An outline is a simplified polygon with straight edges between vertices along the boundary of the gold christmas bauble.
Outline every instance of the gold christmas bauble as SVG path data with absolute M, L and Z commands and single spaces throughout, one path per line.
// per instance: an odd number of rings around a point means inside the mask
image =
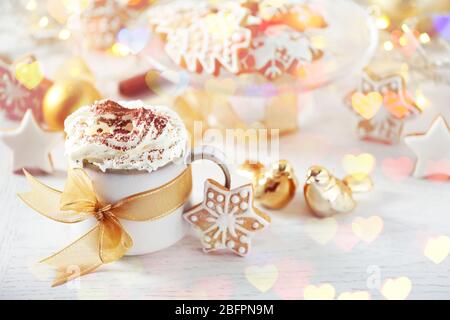
M 72 113 L 82 106 L 91 104 L 95 101 L 100 99 L 101 95 L 92 83 L 85 80 L 77 79 L 67 79 L 53 84 L 44 97 L 43 104 L 43 109 L 44 119 L 50 130 L 61 131 L 64 129 L 64 122 L 68 115 Z

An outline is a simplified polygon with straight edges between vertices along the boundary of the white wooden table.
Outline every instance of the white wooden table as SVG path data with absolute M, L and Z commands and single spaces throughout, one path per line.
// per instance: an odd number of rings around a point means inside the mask
M 424 255 L 425 244 L 431 237 L 450 236 L 450 183 L 415 179 L 401 173 L 406 163 L 401 157 L 415 158 L 404 145 L 387 146 L 357 141 L 354 130 L 355 118 L 342 104 L 342 94 L 349 86 L 345 83 L 315 92 L 315 108 L 305 112 L 300 132 L 281 138 L 280 156 L 292 162 L 301 185 L 308 167 L 314 164 L 322 164 L 339 176 L 343 176 L 342 159 L 344 155 L 368 152 L 375 156 L 377 163 L 373 175 L 375 189 L 370 193 L 358 197 L 358 208 L 352 213 L 325 220 L 315 219 L 307 212 L 300 186 L 295 199 L 287 208 L 272 214 L 273 222 L 269 230 L 254 237 L 252 254 L 245 259 L 230 255 L 205 255 L 200 249 L 198 240 L 190 236 L 164 251 L 145 256 L 125 258 L 118 262 L 104 266 L 94 273 L 60 287 L 51 288 L 49 276 L 35 263 L 66 245 L 71 240 L 67 226 L 49 220 L 32 211 L 18 200 L 15 193 L 28 190 L 24 177 L 11 174 L 10 151 L 0 143 L 0 299 L 14 298 L 19 299 L 115 299 L 119 298 L 158 299 L 200 298 L 213 299 L 301 299 L 315 291 L 311 285 L 324 285 L 319 295 L 337 298 L 341 293 L 360 291 L 374 299 L 380 299 L 396 290 L 412 299 L 450 298 L 450 257 L 437 264 Z M 406 125 L 405 132 L 425 130 L 437 114 L 441 113 L 450 120 L 449 100 L 450 94 L 448 87 L 426 84 L 421 88 L 432 103 L 424 115 Z M 29 43 L 21 42 L 2 49 L 2 53 L 17 54 L 33 51 L 45 67 L 46 74 L 50 75 L 67 54 L 62 47 L 35 47 Z M 99 86 L 105 96 L 115 97 L 115 83 L 128 69 L 137 68 L 134 61 L 112 68 L 105 68 L 106 60 L 97 57 L 89 62 L 96 75 Z M 212 164 L 195 164 L 193 201 L 200 201 L 203 180 L 208 177 L 221 178 L 218 170 Z M 47 183 L 60 188 L 65 180 L 63 150 L 62 145 L 53 152 L 57 169 L 54 175 L 41 178 Z M 371 228 L 365 230 L 359 239 L 352 230 L 352 223 L 374 217 L 368 222 Z M 0 43 L 11 40 L 12 34 L 1 33 Z M 234 175 L 234 185 L 238 185 L 244 179 Z M 392 284 L 386 280 L 392 278 L 400 280 Z M 376 232 L 381 220 L 381 232 Z M 411 286 L 409 296 L 407 288 L 409 282 Z

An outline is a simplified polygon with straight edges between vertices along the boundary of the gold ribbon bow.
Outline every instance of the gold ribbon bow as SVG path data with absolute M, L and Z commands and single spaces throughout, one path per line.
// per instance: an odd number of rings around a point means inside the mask
M 70 169 L 63 193 L 42 183 L 25 171 L 24 172 L 33 191 L 17 195 L 31 208 L 45 216 L 59 222 L 68 223 L 78 223 L 94 215 L 99 224 L 80 238 L 60 251 L 41 261 L 57 269 L 53 286 L 61 285 L 69 280 L 93 271 L 103 264 L 119 260 L 133 244 L 131 237 L 124 229 L 119 219 L 142 221 L 161 219 L 185 203 L 190 194 L 192 186 L 191 170 L 189 166 L 184 172 L 174 179 L 161 187 L 127 197 L 114 204 L 103 204 L 97 197 L 92 182 L 86 173 L 81 169 Z M 79 271 L 76 275 L 72 275 L 75 265 Z

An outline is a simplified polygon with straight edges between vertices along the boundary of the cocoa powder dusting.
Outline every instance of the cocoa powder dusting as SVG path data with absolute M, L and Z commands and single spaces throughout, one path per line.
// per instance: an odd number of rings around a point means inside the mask
M 102 130 L 98 130 L 97 134 L 87 137 L 90 143 L 100 143 L 116 150 L 126 151 L 137 147 L 149 133 L 151 127 L 155 127 L 154 138 L 159 137 L 166 127 L 168 120 L 165 116 L 156 114 L 153 110 L 142 108 L 130 109 L 122 106 L 116 102 L 110 100 L 98 101 L 91 107 L 91 111 L 100 117 L 98 121 L 105 124 L 112 129 L 107 133 Z M 122 146 L 119 144 L 127 144 Z

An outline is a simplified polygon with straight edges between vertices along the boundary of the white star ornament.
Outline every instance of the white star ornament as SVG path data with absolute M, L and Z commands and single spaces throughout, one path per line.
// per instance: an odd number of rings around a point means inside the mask
M 59 142 L 63 139 L 62 134 L 48 131 L 41 128 L 34 117 L 32 111 L 28 110 L 25 114 L 20 125 L 17 129 L 9 131 L 0 131 L 0 140 L 4 142 L 12 151 L 13 155 L 13 173 L 21 173 L 24 168 L 33 173 L 49 173 L 53 172 L 53 165 L 50 152 L 55 146 Z

